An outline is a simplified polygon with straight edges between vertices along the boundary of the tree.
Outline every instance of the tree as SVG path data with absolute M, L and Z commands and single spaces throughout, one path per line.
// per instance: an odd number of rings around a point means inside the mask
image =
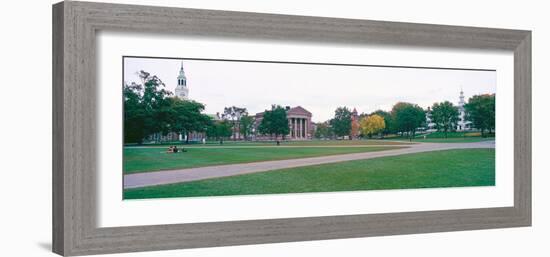
M 482 137 L 485 136 L 483 131 L 487 130 L 490 134 L 495 127 L 495 104 L 496 98 L 495 94 L 485 94 L 483 95 L 476 95 L 470 98 L 467 104 L 464 105 L 466 117 L 466 119 L 472 122 L 475 128 L 480 129 Z
M 422 126 L 425 122 L 426 119 L 424 110 L 416 104 L 407 103 L 403 102 L 399 102 L 393 106 L 392 111 L 392 116 L 395 123 L 396 130 L 403 133 L 407 132 L 406 133 L 411 141 L 415 133 L 417 128 Z
M 324 122 L 322 123 L 318 123 L 316 126 L 315 135 L 314 133 L 315 138 L 322 139 L 332 138 L 333 137 L 333 133 L 332 129 L 328 123 L 329 122 Z
M 212 122 L 212 118 L 207 115 L 201 113 L 204 111 L 204 105 L 195 101 L 183 100 L 176 98 L 169 98 L 170 104 L 171 102 L 170 109 L 169 119 L 170 123 L 170 132 L 182 133 L 186 134 L 186 143 L 190 142 L 189 141 L 191 131 L 192 132 L 205 132 Z
M 240 125 L 239 131 L 241 132 L 245 140 L 248 140 L 248 136 L 252 133 L 252 131 L 254 124 L 254 117 L 246 115 L 247 116 L 242 116 L 239 123 Z
M 213 122 L 207 127 L 206 132 L 207 136 L 210 137 L 214 138 L 217 140 L 219 140 L 220 144 L 223 144 L 223 140 L 228 137 L 232 136 L 232 127 L 231 122 L 227 120 Z
M 232 134 L 232 125 L 229 121 L 225 120 L 226 121 L 221 121 L 218 125 L 217 130 L 218 128 L 218 132 L 217 132 L 222 141 L 221 142 L 223 145 L 223 139 L 225 138 L 229 138 Z
M 455 128 L 459 120 L 459 113 L 458 108 L 454 106 L 451 102 L 447 101 L 439 103 L 434 103 L 430 111 L 432 122 L 436 124 L 437 129 L 444 132 L 445 136 L 447 139 L 447 132 Z
M 206 135 L 208 139 L 212 139 L 217 140 L 219 139 L 218 128 L 218 126 L 219 122 L 215 121 L 217 122 L 212 122 L 207 128 L 205 132 Z
M 375 134 L 376 134 L 383 131 L 385 127 L 385 123 L 384 118 L 376 114 L 371 115 L 366 117 L 363 117 L 360 122 L 360 128 L 363 135 L 367 135 L 370 139 L 374 133 Z
M 132 143 L 134 142 L 141 143 L 143 138 L 147 135 L 147 129 L 145 126 L 146 113 L 141 103 L 141 94 L 140 96 L 141 85 L 134 84 L 125 85 L 123 90 L 124 100 L 124 143 Z
M 351 125 L 352 121 L 351 116 L 351 111 L 346 107 L 338 107 L 335 111 L 335 113 L 334 118 L 330 120 L 330 124 L 335 135 L 340 137 L 345 136 L 351 136 Z
M 166 133 L 169 129 L 169 123 L 167 120 L 167 112 L 170 104 L 167 98 L 172 93 L 162 88 L 166 85 L 156 76 L 153 76 L 149 73 L 141 70 L 138 74 L 142 84 L 130 83 L 132 84 L 125 84 L 123 91 L 124 103 L 124 141 L 127 143 L 142 143 L 142 140 L 148 135 L 159 132 Z
M 230 120 L 231 120 L 232 128 L 234 137 L 232 138 L 235 140 L 240 139 L 240 135 L 241 133 L 239 132 L 240 126 L 240 121 L 241 117 L 248 115 L 247 109 L 239 107 L 233 106 L 229 107 L 225 107 L 224 110 L 224 117 Z
M 272 105 L 271 110 L 267 110 L 264 112 L 262 120 L 258 128 L 259 132 L 266 135 L 274 135 L 276 140 L 280 134 L 282 136 L 283 140 L 290 130 L 288 123 L 287 114 L 285 108 L 279 105 Z
M 382 136 L 387 135 L 390 133 L 394 133 L 395 131 L 393 123 L 394 125 L 394 123 L 390 112 L 385 111 L 381 110 L 378 110 L 374 112 L 369 115 L 376 115 L 380 116 L 384 119 L 385 127 L 382 132 Z

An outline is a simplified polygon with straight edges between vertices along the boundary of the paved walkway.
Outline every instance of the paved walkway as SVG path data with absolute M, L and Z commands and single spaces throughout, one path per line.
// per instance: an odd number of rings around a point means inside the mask
M 124 175 L 124 187 L 125 189 L 184 182 L 252 173 L 281 169 L 315 165 L 347 161 L 358 160 L 423 152 L 456 149 L 479 148 L 495 148 L 495 141 L 483 141 L 485 142 L 465 143 L 420 143 L 406 146 L 405 148 L 381 151 L 315 157 L 284 160 L 258 162 L 238 164 L 223 165 L 184 169 L 130 174 Z

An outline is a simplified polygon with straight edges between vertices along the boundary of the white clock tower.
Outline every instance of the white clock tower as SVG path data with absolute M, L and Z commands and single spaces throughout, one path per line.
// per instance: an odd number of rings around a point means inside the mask
M 177 78 L 177 86 L 175 89 L 175 96 L 183 100 L 188 100 L 189 89 L 188 88 L 186 84 L 186 78 L 185 73 L 183 67 L 183 62 L 182 62 L 178 77 Z

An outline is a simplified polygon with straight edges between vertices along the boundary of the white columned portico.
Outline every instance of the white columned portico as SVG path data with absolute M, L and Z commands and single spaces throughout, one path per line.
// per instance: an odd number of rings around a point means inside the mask
M 304 137 L 304 132 L 303 134 L 304 128 L 304 120 L 303 118 L 299 119 L 301 120 L 301 124 L 300 122 L 301 126 L 300 135 L 303 140 Z
M 302 135 L 303 125 L 302 123 L 303 121 L 300 117 L 299 122 L 299 138 L 302 139 Z
M 298 138 L 301 139 L 301 129 L 302 127 L 301 120 L 302 119 L 298 118 Z
M 300 138 L 301 138 L 300 132 L 301 126 L 301 121 L 298 117 L 297 119 L 298 123 L 298 129 L 297 127 L 298 131 L 297 137 Z
M 308 120 L 306 119 L 304 119 L 304 138 L 307 139 L 308 139 Z
M 300 137 L 300 119 L 296 118 L 296 139 L 299 139 Z
M 295 118 L 292 118 L 293 122 L 293 128 L 292 126 L 293 132 L 292 138 L 296 138 L 297 134 L 297 123 Z
M 306 136 L 305 129 L 306 119 L 304 119 L 306 118 L 302 119 L 303 123 L 302 130 L 302 136 L 305 140 Z
M 292 127 L 292 119 L 290 118 L 288 118 L 288 124 L 289 128 L 293 128 Z M 289 134 L 288 132 L 287 138 L 291 138 L 292 132 L 292 131 L 293 130 L 289 129 Z
M 298 118 L 294 118 L 296 119 L 296 139 L 300 138 L 300 120 Z

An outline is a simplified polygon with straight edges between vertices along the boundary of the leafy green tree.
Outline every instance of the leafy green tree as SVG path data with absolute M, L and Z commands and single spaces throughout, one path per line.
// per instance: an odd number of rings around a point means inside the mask
M 495 94 L 485 94 L 483 95 L 476 95 L 470 98 L 467 104 L 464 105 L 466 115 L 466 119 L 473 123 L 474 127 L 480 129 L 482 136 L 485 136 L 484 131 L 487 130 L 490 134 L 495 127 L 495 104 L 496 98 Z
M 182 100 L 178 98 L 169 98 L 171 103 L 170 111 L 170 129 L 172 132 L 183 133 L 187 135 L 186 139 L 186 143 L 190 142 L 189 141 L 191 131 L 192 132 L 205 132 L 212 121 L 211 117 L 202 113 L 204 110 L 205 106 L 199 102 L 186 100 Z
M 143 138 L 147 135 L 147 130 L 145 127 L 146 112 L 141 103 L 141 95 L 139 94 L 141 85 L 133 84 L 129 85 L 125 85 L 123 93 L 124 97 L 124 143 L 141 143 Z
M 426 119 L 424 110 L 416 104 L 407 103 L 403 102 L 399 102 L 393 106 L 392 111 L 392 116 L 395 123 L 396 130 L 403 133 L 406 133 L 411 141 L 415 133 L 417 128 L 422 126 L 425 122 Z
M 213 122 L 207 127 L 206 131 L 206 135 L 211 138 L 215 138 L 217 140 L 222 144 L 224 139 L 230 137 L 232 134 L 232 126 L 231 122 L 227 120 Z
M 381 116 L 384 120 L 385 127 L 384 128 L 382 131 L 382 136 L 387 135 L 391 133 L 395 133 L 395 127 L 393 119 L 391 113 L 386 111 L 380 110 L 376 110 L 376 111 L 370 114 L 369 116 L 372 115 L 376 115 Z
M 439 103 L 434 103 L 430 111 L 432 122 L 436 124 L 437 129 L 444 132 L 445 138 L 447 138 L 447 132 L 455 128 L 459 120 L 459 113 L 458 108 L 454 106 L 450 101 L 446 101 Z
M 218 129 L 217 127 L 219 122 L 212 122 L 207 128 L 205 132 L 207 139 L 210 140 L 215 139 L 213 140 L 218 140 L 219 136 L 218 135 Z
M 284 140 L 286 135 L 290 132 L 290 128 L 289 128 L 286 110 L 282 106 L 278 105 L 272 105 L 271 110 L 267 110 L 264 112 L 262 120 L 258 128 L 259 132 L 266 135 L 274 135 L 276 140 L 280 134 Z
M 193 101 L 182 100 L 174 97 L 170 97 L 172 93 L 164 89 L 164 84 L 157 76 L 153 76 L 149 73 L 141 70 L 139 74 L 142 84 L 131 83 L 124 86 L 124 142 L 129 143 L 134 142 L 141 143 L 146 136 L 156 133 L 166 134 L 170 132 L 183 133 L 187 134 L 187 143 L 189 139 L 190 132 L 201 132 L 205 131 L 212 121 L 209 116 L 202 114 L 204 110 L 204 105 L 200 103 Z
M 352 114 L 350 110 L 346 107 L 338 107 L 335 111 L 335 113 L 334 118 L 330 120 L 330 124 L 335 135 L 340 137 L 345 136 L 350 136 L 352 127 L 351 126 L 352 120 L 351 116 Z
M 252 131 L 254 124 L 254 117 L 246 115 L 241 117 L 239 122 L 240 126 L 239 130 L 240 132 L 243 136 L 245 140 L 248 140 L 249 135 L 253 132 Z
M 170 102 L 166 99 L 172 93 L 164 89 L 164 84 L 157 76 L 153 76 L 149 73 L 141 70 L 139 74 L 142 84 L 131 83 L 125 85 L 123 90 L 124 104 L 124 141 L 127 143 L 142 143 L 142 140 L 148 135 L 159 132 L 166 133 L 169 129 L 169 122 L 167 121 Z
M 328 123 L 326 122 L 322 122 L 324 123 L 320 123 L 316 124 L 316 129 L 314 134 L 315 138 L 320 139 L 328 139 L 333 137 L 333 133 L 332 129 Z
M 226 120 L 219 122 L 217 129 L 218 129 L 218 134 L 221 139 L 227 138 L 231 137 L 232 133 L 232 123 Z M 223 144 L 223 141 L 222 142 Z

